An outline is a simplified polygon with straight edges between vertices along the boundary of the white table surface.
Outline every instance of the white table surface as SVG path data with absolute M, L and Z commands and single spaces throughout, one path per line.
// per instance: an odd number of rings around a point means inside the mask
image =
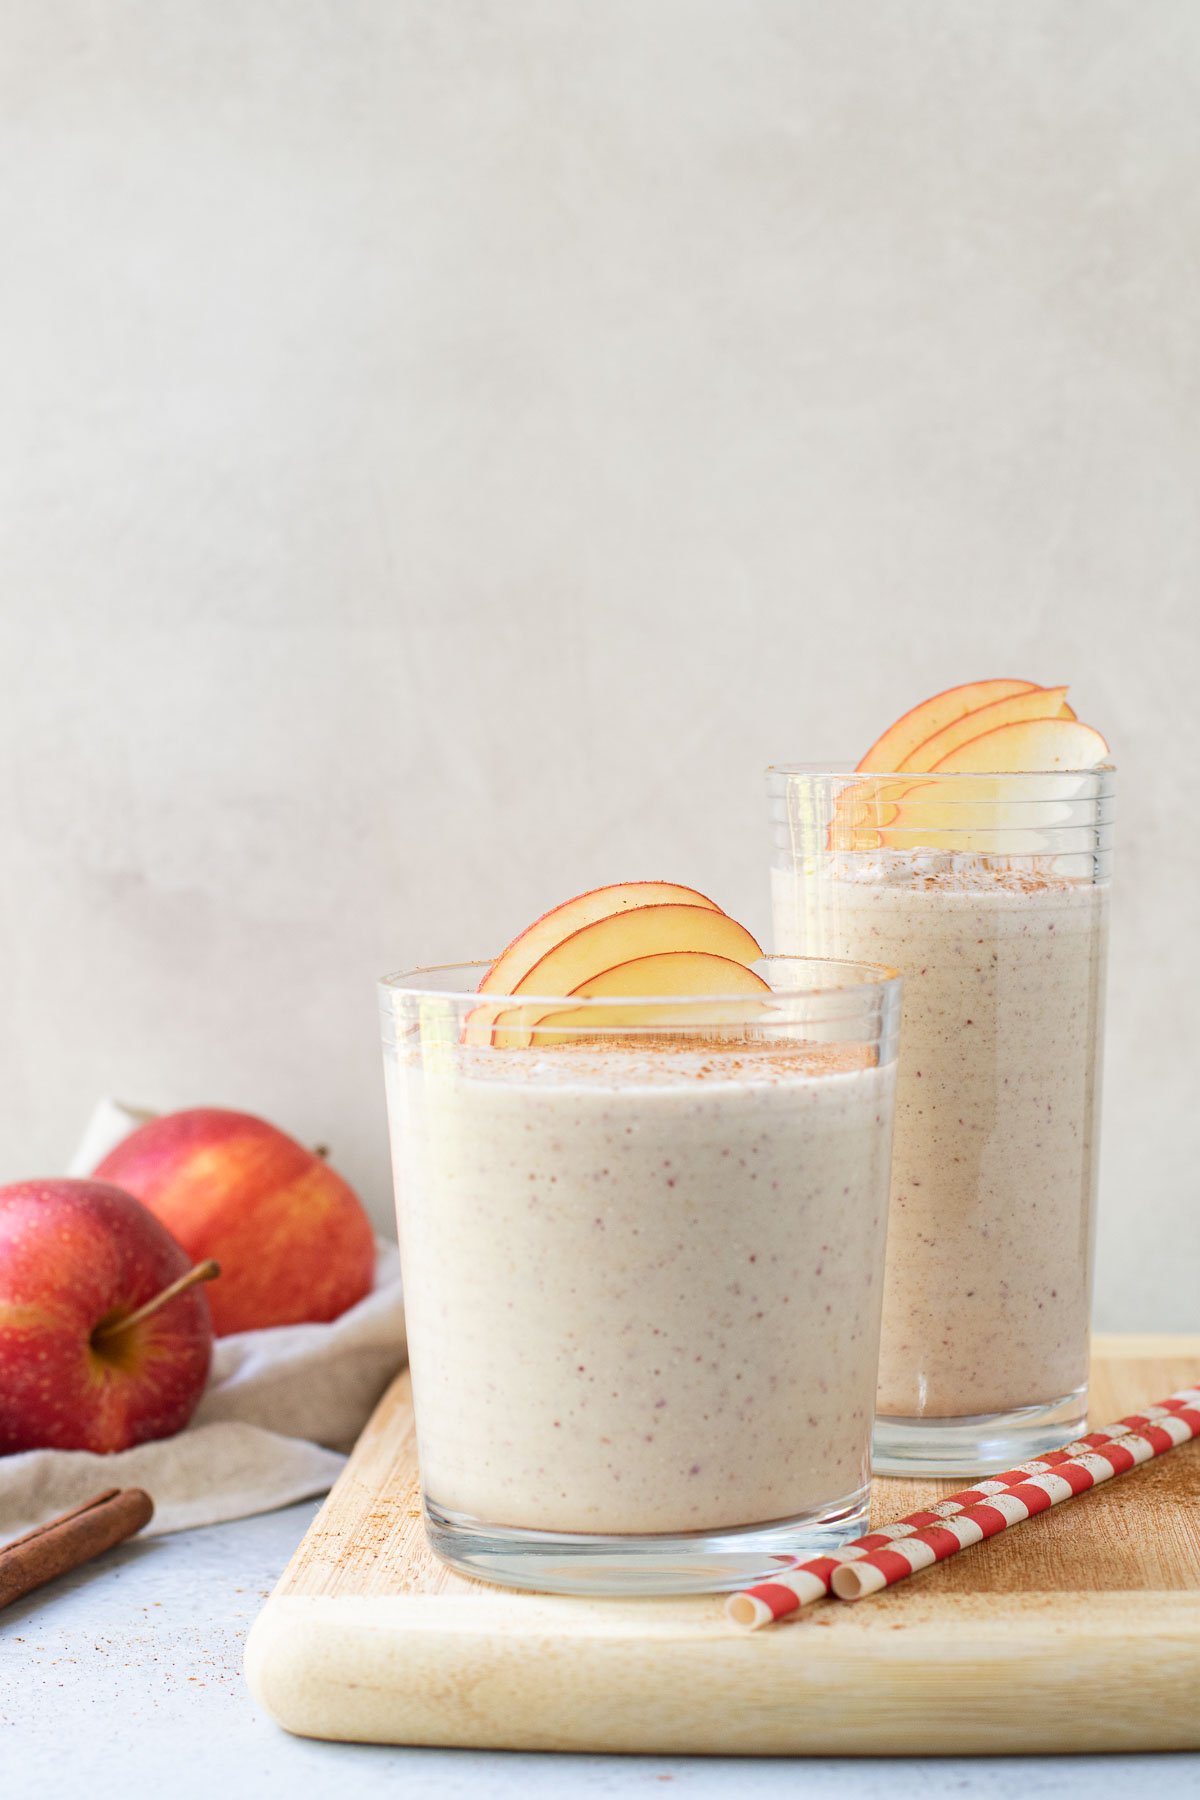
M 1200 1756 L 919 1760 L 643 1758 L 475 1752 L 325 1744 L 288 1737 L 258 1710 L 246 1687 L 241 1668 L 244 1640 L 254 1616 L 317 1509 L 310 1502 L 270 1515 L 130 1545 L 0 1613 L 0 1793 L 4 1800 L 51 1800 L 85 1794 L 88 1800 L 249 1800 L 278 1793 L 292 1800 L 321 1796 L 512 1796 L 512 1800 L 572 1800 L 573 1796 L 759 1797 L 804 1795 L 804 1800 L 916 1800 L 949 1794 L 967 1800 L 1050 1800 L 1070 1796 L 1193 1800 L 1200 1788 Z

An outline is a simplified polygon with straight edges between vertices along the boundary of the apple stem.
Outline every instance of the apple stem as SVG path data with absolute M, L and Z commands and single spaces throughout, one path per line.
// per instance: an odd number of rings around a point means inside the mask
M 99 1345 L 128 1330 L 160 1309 L 164 1304 L 198 1283 L 215 1279 L 220 1273 L 219 1263 L 209 1258 L 197 1264 L 136 1310 L 96 1330 L 93 1334 L 93 1342 Z
M 330 1153 L 330 1146 L 323 1144 L 318 1144 L 313 1146 L 313 1154 L 318 1158 L 322 1160 L 328 1160 Z

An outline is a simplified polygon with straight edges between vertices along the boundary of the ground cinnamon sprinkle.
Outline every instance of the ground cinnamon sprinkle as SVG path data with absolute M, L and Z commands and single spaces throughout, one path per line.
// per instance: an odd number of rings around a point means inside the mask
M 877 1066 L 876 1048 L 858 1042 L 820 1042 L 812 1040 L 756 1038 L 743 1032 L 723 1036 L 717 1033 L 681 1031 L 676 1034 L 615 1032 L 582 1034 L 574 1041 L 511 1049 L 476 1047 L 464 1050 L 457 1070 L 464 1076 L 483 1079 L 579 1082 L 617 1087 L 633 1084 L 668 1082 L 726 1083 L 743 1081 L 771 1083 L 798 1077 L 824 1077 Z
M 910 885 L 919 889 L 964 892 L 976 892 L 998 889 L 1005 892 L 1036 893 L 1063 890 L 1092 885 L 1072 878 L 1057 876 L 1030 868 L 988 868 L 965 878 L 961 872 L 950 871 L 915 874 Z
M 1004 857 L 929 849 L 920 851 L 878 850 L 850 855 L 834 854 L 829 871 L 835 879 L 878 890 L 933 891 L 967 894 L 1001 891 L 1017 894 L 1067 893 L 1095 886 L 1093 878 L 1064 874 L 1054 866 L 1055 858 L 1038 856 Z

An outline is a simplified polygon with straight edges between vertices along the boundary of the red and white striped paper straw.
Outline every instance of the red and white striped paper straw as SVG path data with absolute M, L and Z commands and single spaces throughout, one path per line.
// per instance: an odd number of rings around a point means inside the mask
M 1200 1435 L 1200 1407 L 1183 1406 L 1145 1427 L 1068 1460 L 935 1526 L 927 1526 L 893 1545 L 833 1570 L 831 1586 L 840 1600 L 860 1600 L 958 1552 L 1136 1467 Z
M 998 1474 L 841 1546 L 836 1552 L 782 1568 L 768 1580 L 731 1596 L 725 1607 L 734 1623 L 755 1630 L 837 1591 L 832 1578 L 846 1564 L 860 1565 L 874 1555 L 887 1556 L 899 1543 L 917 1538 L 924 1531 L 935 1533 L 987 1501 L 1042 1480 L 1107 1445 L 1121 1441 L 1167 1418 L 1184 1420 L 1200 1406 L 1200 1387 L 1189 1387 L 1152 1406 L 1018 1467 Z M 1106 1460 L 1104 1480 L 1200 1433 L 1200 1412 L 1195 1412 L 1196 1427 L 1174 1437 L 1169 1427 L 1156 1448 L 1123 1462 L 1120 1471 Z M 873 1575 L 857 1598 L 891 1584 L 888 1579 L 876 1581 Z M 905 1568 L 905 1575 L 940 1559 L 932 1555 Z M 1071 1493 L 1096 1484 L 1094 1475 L 1085 1481 L 1078 1474 L 1067 1478 L 1081 1482 Z M 1002 1527 L 993 1525 L 992 1531 L 968 1537 L 972 1543 Z M 1033 1510 L 1043 1510 L 1053 1501 L 1045 1500 Z M 1069 1497 L 1060 1487 L 1058 1498 Z

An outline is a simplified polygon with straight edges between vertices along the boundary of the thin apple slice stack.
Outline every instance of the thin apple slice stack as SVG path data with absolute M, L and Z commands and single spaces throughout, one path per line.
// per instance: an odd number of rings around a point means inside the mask
M 906 712 L 878 738 L 857 765 L 857 770 L 890 773 L 910 766 L 907 759 L 934 735 L 972 712 L 1006 697 L 1029 692 L 1042 692 L 1035 683 L 1017 679 L 995 679 L 964 684 L 941 692 Z
M 466 1019 L 464 1041 L 501 1048 L 518 1048 L 576 1036 L 579 1032 L 678 1023 L 680 1014 L 695 1017 L 695 1007 L 669 1005 L 671 998 L 712 995 L 726 1002 L 719 1020 L 704 1009 L 706 1023 L 726 1022 L 724 1012 L 747 1011 L 739 997 L 769 992 L 769 984 L 750 967 L 763 953 L 753 936 L 706 897 L 690 889 L 667 883 L 629 883 L 596 890 L 557 907 L 519 936 L 485 974 L 479 992 L 506 995 L 507 1004 L 482 1002 Z M 523 996 L 548 1002 L 541 1012 L 528 1003 L 512 1005 Z M 662 1007 L 646 1007 L 645 1000 L 663 1000 Z M 595 1006 L 596 1000 L 612 1000 L 611 1006 Z M 543 1027 L 552 1018 L 553 1036 Z
M 962 684 L 934 695 L 908 710 L 882 733 L 856 765 L 856 773 L 881 773 L 887 775 L 914 767 L 929 767 L 920 760 L 921 749 L 945 733 L 954 733 L 971 714 L 1010 698 L 1042 695 L 1045 691 L 1032 682 L 1017 678 L 998 678 Z M 896 822 L 898 805 L 908 788 L 890 783 L 859 783 L 840 797 L 830 829 L 830 847 L 856 850 L 878 848 L 884 839 L 879 835 Z
M 694 889 L 677 884 L 660 882 L 636 882 L 609 885 L 577 895 L 539 917 L 510 943 L 487 971 L 479 985 L 479 992 L 510 996 L 554 946 L 576 931 L 598 921 L 624 911 L 662 905 L 681 904 L 718 912 L 717 904 Z M 496 1023 L 504 1009 L 496 1005 L 489 1014 L 487 1007 L 477 1008 L 470 1017 L 470 1042 L 490 1042 L 485 1026 Z
M 692 888 L 664 882 L 635 882 L 605 886 L 574 897 L 538 918 L 512 941 L 491 966 L 479 984 L 479 991 L 509 995 L 549 951 L 571 934 L 595 922 L 632 909 L 669 904 L 685 904 L 720 913 L 715 902 Z
M 884 733 L 860 761 L 857 772 L 881 775 L 878 781 L 863 781 L 840 798 L 830 829 L 830 847 L 868 850 L 876 848 L 967 847 L 962 836 L 962 808 L 947 800 L 935 784 L 902 782 L 898 774 L 970 773 L 997 776 L 1052 770 L 1083 771 L 1104 762 L 1109 746 L 1098 732 L 1080 722 L 1067 702 L 1065 685 L 1045 688 L 1024 681 L 1002 680 L 965 684 L 914 707 Z
M 968 712 L 924 741 L 900 766 L 906 771 L 929 772 L 941 766 L 946 758 L 976 738 L 1001 726 L 1029 721 L 1049 721 L 1059 717 L 1074 721 L 1075 714 L 1066 701 L 1067 687 L 1035 688 L 1023 693 L 1003 698 Z

